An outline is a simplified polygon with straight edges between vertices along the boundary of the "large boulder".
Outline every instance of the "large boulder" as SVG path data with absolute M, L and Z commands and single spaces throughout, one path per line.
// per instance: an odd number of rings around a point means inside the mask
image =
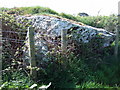
M 54 43 L 53 47 L 55 45 L 58 45 L 58 43 L 56 44 L 56 38 L 60 38 L 61 36 L 61 30 L 67 30 L 67 32 L 70 36 L 70 33 L 72 37 L 79 42 L 86 43 L 88 43 L 90 40 L 99 35 L 104 41 L 103 42 L 103 47 L 106 47 L 110 45 L 114 40 L 114 36 L 115 36 L 114 34 L 107 31 L 103 29 L 93 27 L 85 25 L 84 24 L 73 21 L 66 19 L 58 17 L 52 16 L 42 15 L 38 15 L 40 16 L 28 16 L 30 17 L 22 16 L 17 17 L 20 18 L 24 18 L 30 20 L 31 20 L 31 24 L 34 28 L 35 32 L 35 45 L 37 54 L 40 53 L 42 53 L 43 57 L 42 55 L 43 58 L 50 49 L 48 43 Z M 71 34 L 71 31 L 75 31 L 74 33 L 76 34 Z M 27 47 L 27 42 L 26 45 Z

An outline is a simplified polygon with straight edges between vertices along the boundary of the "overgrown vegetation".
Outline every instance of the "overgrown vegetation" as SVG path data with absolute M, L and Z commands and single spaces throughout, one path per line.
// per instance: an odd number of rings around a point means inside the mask
M 51 8 L 37 6 L 35 7 L 22 7 L 18 8 L 16 7 L 11 9 L 5 8 L 0 8 L 0 11 L 4 11 L 10 14 L 15 14 L 24 15 L 28 14 L 33 15 L 37 14 L 35 15 L 43 14 L 50 15 L 54 15 L 69 19 L 79 22 L 81 22 L 85 24 L 99 28 L 104 28 L 111 31 L 114 30 L 114 29 L 117 19 L 116 15 L 112 14 L 114 15 L 106 16 L 90 16 L 84 17 L 80 16 L 82 17 L 78 16 L 80 15 L 76 16 L 69 14 L 61 13 L 57 13 L 56 11 L 49 9 Z
M 24 62 L 17 57 L 14 61 L 13 57 L 9 57 L 12 55 L 8 51 L 4 51 L 3 56 L 3 61 L 4 65 L 3 70 L 3 83 L 4 87 L 2 88 L 29 88 L 32 84 L 37 83 L 38 85 L 39 86 L 43 84 L 47 84 L 52 81 L 52 85 L 50 87 L 51 89 L 56 88 L 116 88 L 120 87 L 120 60 L 116 61 L 114 55 L 114 43 L 112 43 L 110 47 L 100 49 L 100 45 L 101 41 L 97 41 L 97 39 L 93 39 L 95 40 L 91 40 L 91 42 L 87 44 L 78 43 L 76 42 L 72 42 L 72 46 L 70 43 L 68 50 L 66 53 L 62 54 L 59 49 L 55 50 L 54 49 L 49 53 L 48 54 L 49 58 L 48 62 L 42 62 L 45 64 L 37 67 L 39 68 L 38 73 L 37 81 L 32 80 L 29 76 L 29 69 L 24 66 L 21 66 L 20 62 Z M 1 8 L 2 12 L 4 11 L 9 14 L 3 14 L 3 16 L 0 16 L 0 19 L 2 19 L 3 27 L 3 29 L 10 28 L 11 28 L 11 31 L 15 31 L 19 32 L 19 30 L 21 30 L 26 29 L 28 24 L 24 23 L 27 21 L 23 20 L 25 27 L 21 26 L 24 24 L 20 24 L 14 19 L 14 15 L 21 15 L 32 14 L 30 15 L 37 14 L 45 14 L 49 15 L 50 14 L 57 15 L 57 16 L 69 19 L 79 22 L 81 22 L 88 25 L 101 28 L 105 28 L 111 32 L 115 32 L 115 28 L 117 21 L 116 17 L 115 15 L 107 16 L 91 16 L 85 17 L 75 16 L 63 13 L 58 13 L 48 8 L 38 7 L 23 7 L 19 8 L 15 8 L 11 9 L 5 8 Z M 16 43 L 12 43 L 8 42 L 10 46 Z M 120 43 L 119 45 L 119 55 L 120 53 Z M 17 38 L 20 35 L 16 34 Z M 21 37 L 21 39 L 26 39 L 23 37 Z M 3 45 L 3 49 L 6 48 Z M 17 50 L 19 48 L 13 48 Z M 117 58 L 120 59 L 120 56 Z M 11 37 L 12 39 L 12 35 L 11 33 Z

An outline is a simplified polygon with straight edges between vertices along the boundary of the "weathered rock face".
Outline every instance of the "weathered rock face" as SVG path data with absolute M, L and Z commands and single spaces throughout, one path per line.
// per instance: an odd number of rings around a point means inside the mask
M 72 37 L 73 37 L 79 42 L 88 43 L 90 40 L 98 35 L 100 35 L 100 37 L 104 39 L 104 41 L 103 46 L 105 47 L 109 46 L 112 41 L 113 43 L 114 38 L 114 34 L 111 33 L 103 29 L 96 28 L 89 26 L 78 23 L 68 20 L 60 18 L 49 16 L 39 15 L 40 16 L 35 16 L 27 17 L 24 16 L 19 18 L 23 18 L 30 19 L 32 20 L 31 23 L 35 29 L 35 46 L 38 53 L 43 53 L 45 55 L 49 50 L 48 45 L 48 41 L 52 43 L 54 42 L 54 43 L 56 42 L 55 39 L 56 38 L 61 36 L 61 30 L 67 30 L 68 34 L 70 34 L 70 30 L 75 31 L 76 34 L 73 34 Z M 40 36 L 49 37 L 47 41 L 42 37 Z M 78 36 L 79 34 L 79 38 Z

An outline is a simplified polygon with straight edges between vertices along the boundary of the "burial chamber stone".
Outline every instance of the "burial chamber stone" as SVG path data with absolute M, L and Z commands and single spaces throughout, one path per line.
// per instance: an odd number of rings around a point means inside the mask
M 98 35 L 100 35 L 100 37 L 104 39 L 103 47 L 106 47 L 110 45 L 110 43 L 114 41 L 115 34 L 114 36 L 114 34 L 107 31 L 103 29 L 97 28 L 82 24 L 83 23 L 80 23 L 66 19 L 52 16 L 42 15 L 39 15 L 35 16 L 31 16 L 29 17 L 25 16 L 21 16 L 17 17 L 20 19 L 21 18 L 31 20 L 31 24 L 34 28 L 35 34 L 34 32 L 35 44 L 36 53 L 39 54 L 37 53 L 42 53 L 43 57 L 42 55 L 43 58 L 49 50 L 48 45 L 48 40 L 50 43 L 54 43 L 56 42 L 55 39 L 56 38 L 61 36 L 61 30 L 67 30 L 67 32 L 69 32 L 71 30 L 75 31 L 75 34 L 71 36 L 74 37 L 78 42 L 87 43 L 90 41 L 90 40 Z M 49 37 L 47 41 L 46 40 L 44 37 Z M 28 43 L 26 43 L 26 46 L 28 46 Z M 25 54 L 27 53 L 29 52 L 25 52 Z M 79 36 L 79 37 L 76 36 L 80 35 Z M 27 54 L 26 57 L 27 59 Z M 69 34 L 71 33 L 69 33 L 67 33 Z

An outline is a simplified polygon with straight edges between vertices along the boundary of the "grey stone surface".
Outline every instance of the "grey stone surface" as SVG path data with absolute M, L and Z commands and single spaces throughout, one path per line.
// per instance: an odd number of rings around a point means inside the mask
M 61 30 L 63 29 L 68 31 L 69 32 L 72 28 L 74 32 L 75 30 L 75 34 L 74 34 L 71 36 L 75 38 L 80 42 L 87 43 L 93 38 L 97 35 L 99 35 L 104 39 L 104 43 L 103 46 L 105 47 L 109 46 L 112 41 L 114 40 L 114 36 L 115 36 L 114 34 L 107 31 L 103 29 L 93 27 L 85 25 L 81 25 L 77 23 L 72 22 L 66 19 L 59 18 L 50 16 L 38 15 L 40 16 L 32 16 L 28 17 L 22 16 L 18 17 L 21 18 L 27 19 L 32 21 L 31 22 L 32 25 L 35 29 L 35 42 L 36 52 L 38 53 L 42 53 L 44 57 L 45 55 L 49 50 L 48 45 L 46 41 L 42 36 L 47 37 L 52 38 L 48 40 L 49 42 L 53 43 L 52 39 L 56 39 L 54 38 L 62 36 L 61 35 Z M 77 36 L 78 34 L 79 36 L 79 37 Z M 27 47 L 27 42 L 26 45 Z

